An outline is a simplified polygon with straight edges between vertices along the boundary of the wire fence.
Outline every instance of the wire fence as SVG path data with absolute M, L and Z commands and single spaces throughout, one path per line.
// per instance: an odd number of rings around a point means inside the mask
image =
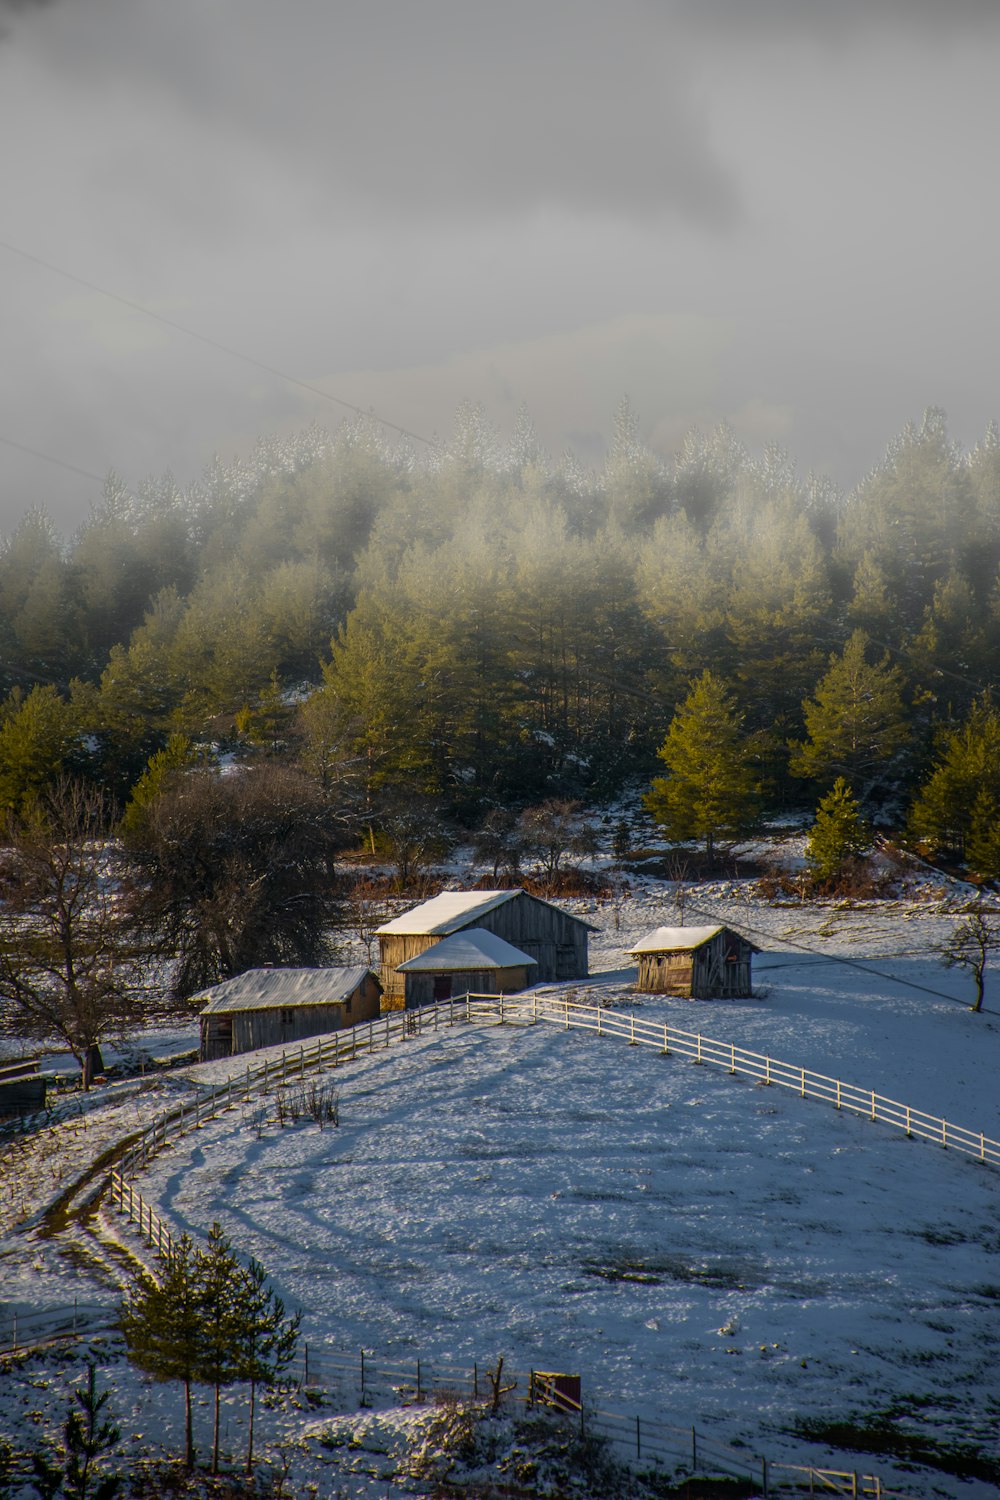
M 1000 1142 L 916 1108 L 804 1067 L 662 1023 L 540 992 L 511 996 L 469 995 L 407 1011 L 389 1012 L 379 1018 L 249 1064 L 163 1113 L 141 1133 L 110 1175 L 110 1203 L 136 1226 L 156 1256 L 168 1255 L 173 1242 L 170 1229 L 137 1190 L 131 1177 L 173 1141 L 261 1094 L 436 1030 L 462 1024 L 497 1025 L 550 1024 L 622 1040 L 751 1079 L 758 1084 L 783 1088 L 904 1131 L 906 1135 L 964 1153 L 985 1164 L 1000 1166 Z M 579 1406 L 575 1415 L 633 1466 L 672 1468 L 672 1472 L 710 1472 L 762 1484 L 763 1494 L 791 1489 L 850 1496 L 892 1496 L 875 1475 L 770 1463 L 726 1448 L 697 1428 L 671 1428 L 662 1422 Z M 300 1381 L 309 1388 L 322 1388 L 343 1403 L 351 1399 L 359 1406 L 462 1395 L 479 1401 L 481 1376 L 488 1380 L 487 1366 L 463 1371 L 420 1361 L 411 1366 L 395 1366 L 304 1345 Z M 0 1350 L 80 1336 L 75 1309 L 71 1326 L 60 1325 L 51 1311 L 26 1314 L 5 1337 L 0 1320 Z M 516 1379 L 532 1390 L 532 1372 Z
M 474 1362 L 471 1367 L 423 1358 L 401 1362 L 380 1359 L 364 1348 L 350 1351 L 303 1342 L 285 1380 L 343 1415 L 358 1410 L 385 1410 L 417 1404 L 471 1404 L 486 1412 L 516 1416 L 535 1411 L 552 1414 L 575 1426 L 581 1438 L 597 1439 L 618 1462 L 639 1474 L 675 1481 L 694 1476 L 745 1481 L 765 1496 L 793 1493 L 880 1497 L 884 1500 L 907 1500 L 906 1496 L 884 1486 L 877 1475 L 778 1462 L 727 1445 L 703 1426 L 679 1427 L 658 1417 L 603 1409 L 581 1399 L 580 1375 L 508 1369 L 502 1362 Z M 27 1313 L 0 1309 L 0 1357 L 14 1356 L 68 1342 L 86 1342 L 117 1330 L 117 1313 L 105 1304 L 76 1303 Z

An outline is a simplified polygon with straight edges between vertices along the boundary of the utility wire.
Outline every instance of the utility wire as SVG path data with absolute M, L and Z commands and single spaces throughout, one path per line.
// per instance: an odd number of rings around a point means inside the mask
M 10 447 L 60 467 L 81 476 L 94 480 L 100 484 L 104 484 L 104 476 L 97 475 L 81 467 L 59 459 L 5 436 L 0 435 L 0 442 Z
M 268 374 L 361 416 L 371 416 L 383 426 L 401 435 L 431 447 L 435 446 L 433 440 L 382 417 L 308 382 L 288 374 L 280 369 L 150 309 L 142 304 L 124 297 L 0 238 L 0 248 L 50 272 L 109 299 L 158 323 Z
M 886 973 L 860 961 L 846 956 L 826 953 L 803 942 L 797 942 L 791 952 L 805 952 L 814 955 L 816 959 L 844 965 L 889 982 L 957 1004 L 966 1004 L 959 997 L 919 983 Z M 692 903 L 691 909 L 701 915 L 707 915 L 726 925 L 726 915 L 703 903 Z M 773 942 L 775 935 L 740 919 L 740 929 Z M 990 1007 L 982 1008 L 994 1013 Z

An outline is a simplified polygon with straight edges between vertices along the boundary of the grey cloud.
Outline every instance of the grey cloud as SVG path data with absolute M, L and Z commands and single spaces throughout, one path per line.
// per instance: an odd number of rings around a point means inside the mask
M 649 0 L 651 11 L 661 16 L 667 14 L 691 23 L 693 28 L 722 36 L 751 37 L 765 42 L 773 37 L 824 44 L 840 44 L 868 38 L 874 32 L 892 30 L 899 39 L 934 41 L 957 39 L 971 31 L 995 32 L 1000 24 L 1000 9 L 994 0 L 755 0 L 752 5 L 743 0 Z
M 370 0 L 365 5 L 299 0 L 277 9 L 269 0 L 220 0 L 210 8 L 184 0 L 165 7 L 147 0 L 106 0 L 45 30 L 51 59 L 76 72 L 81 67 L 171 98 L 210 130 L 225 125 L 256 141 L 263 155 L 283 154 L 290 170 L 311 177 L 319 210 L 336 213 L 343 195 L 384 216 L 494 215 L 556 205 L 593 215 L 680 216 L 710 230 L 729 230 L 742 217 L 738 184 L 712 145 L 707 119 L 691 93 L 682 56 L 665 28 L 634 0 L 612 11 L 595 0 L 511 0 L 503 7 L 460 0 Z

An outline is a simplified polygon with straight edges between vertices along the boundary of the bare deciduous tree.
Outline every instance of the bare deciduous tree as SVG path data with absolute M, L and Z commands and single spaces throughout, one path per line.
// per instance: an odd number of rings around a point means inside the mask
M 40 1040 L 56 1037 L 67 1046 L 81 1066 L 84 1088 L 90 1087 L 95 1049 L 103 1038 L 138 1018 L 139 1009 L 133 989 L 137 976 L 134 956 L 125 937 L 113 850 L 106 840 L 101 795 L 71 780 L 61 780 L 22 815 L 8 814 L 0 830 L 4 876 L 2 886 L 6 919 L 0 932 L 0 996 L 12 1003 L 23 1034 Z
M 965 968 L 971 973 L 976 989 L 976 1000 L 971 1008 L 975 1013 L 982 1010 L 984 995 L 984 975 L 989 956 L 1000 949 L 1000 912 L 988 911 L 981 903 L 977 903 L 955 930 L 950 941 L 939 950 L 945 966 Z

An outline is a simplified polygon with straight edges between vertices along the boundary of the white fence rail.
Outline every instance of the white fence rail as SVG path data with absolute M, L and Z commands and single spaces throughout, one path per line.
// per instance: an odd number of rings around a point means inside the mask
M 864 1088 L 813 1071 L 794 1064 L 663 1023 L 602 1008 L 582 1005 L 565 999 L 528 993 L 492 1001 L 498 1020 L 543 1022 L 625 1040 L 631 1044 L 653 1047 L 665 1056 L 676 1055 L 696 1063 L 720 1067 L 730 1074 L 746 1077 L 766 1086 L 777 1086 L 901 1130 L 907 1135 L 969 1155 L 982 1162 L 1000 1167 L 1000 1141 Z

